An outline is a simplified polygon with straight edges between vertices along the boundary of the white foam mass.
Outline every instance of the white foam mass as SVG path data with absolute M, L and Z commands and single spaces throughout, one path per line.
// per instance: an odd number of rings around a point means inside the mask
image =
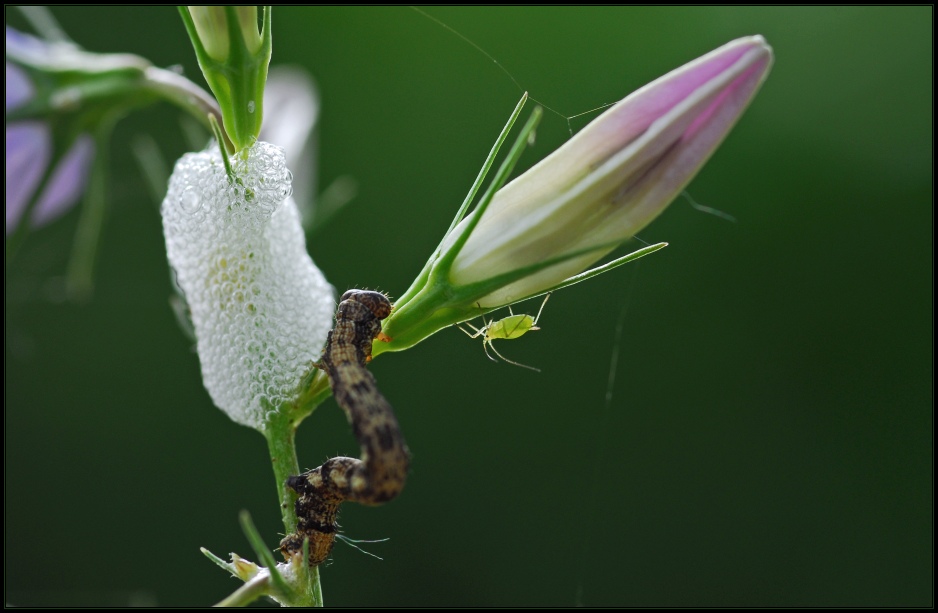
M 198 153 L 185 154 L 176 164 L 161 210 L 169 260 L 190 309 L 195 331 L 204 384 L 215 404 L 237 423 L 263 430 L 266 413 L 293 397 L 302 376 L 318 357 L 332 323 L 334 292 L 308 254 L 296 204 L 291 197 L 291 173 L 286 167 L 283 149 L 260 141 L 231 158 L 235 181 L 229 181 L 217 145 Z

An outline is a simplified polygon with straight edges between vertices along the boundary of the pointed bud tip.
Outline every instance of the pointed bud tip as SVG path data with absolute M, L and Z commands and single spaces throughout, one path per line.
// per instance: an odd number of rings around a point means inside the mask
M 765 38 L 761 35 L 754 35 L 742 38 L 735 42 L 739 42 L 755 50 L 759 51 L 759 55 L 769 58 L 769 66 L 774 59 L 774 51 L 771 45 L 768 44 Z

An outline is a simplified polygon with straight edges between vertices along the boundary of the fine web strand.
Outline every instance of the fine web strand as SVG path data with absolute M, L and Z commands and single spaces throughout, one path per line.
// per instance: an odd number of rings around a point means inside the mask
M 583 607 L 585 569 L 595 518 L 595 511 L 598 505 L 598 498 L 602 476 L 603 461 L 608 445 L 612 404 L 613 400 L 624 326 L 636 285 L 640 262 L 636 262 L 622 301 L 622 306 L 616 323 L 613 346 L 611 354 L 602 410 L 598 424 L 599 441 L 590 464 L 592 468 L 592 479 L 587 495 L 586 512 L 578 564 L 576 565 L 578 577 L 577 581 L 574 606 Z
M 636 234 L 632 238 L 636 240 L 646 246 L 647 247 L 652 245 L 648 242 L 644 240 Z
M 583 606 L 585 567 L 595 520 L 595 511 L 602 475 L 602 459 L 606 454 L 613 400 L 624 326 L 635 287 L 640 263 L 636 262 L 631 278 L 624 295 L 623 304 L 617 320 L 603 404 L 603 408 L 599 423 L 600 441 L 593 455 L 593 474 L 587 497 L 588 500 L 585 525 L 577 571 L 579 576 L 576 585 L 575 606 Z M 453 34 L 497 66 L 520 92 L 530 92 L 501 62 L 475 42 L 448 24 L 419 8 L 411 6 L 412 10 Z M 617 103 L 615 102 L 606 103 L 591 109 L 570 115 L 566 115 L 546 104 L 529 93 L 528 97 L 551 113 L 563 119 L 566 123 L 570 137 L 574 135 L 571 120 L 601 111 Z M 732 217 L 719 211 L 695 203 L 685 192 L 685 196 L 694 208 L 727 219 L 735 221 Z M 634 239 L 647 246 L 651 245 L 636 235 Z M 486 353 L 490 359 L 494 359 L 488 352 L 486 347 Z
M 700 204 L 685 190 L 681 194 L 692 207 L 701 212 L 709 214 L 733 223 L 737 223 L 737 219 L 732 215 L 714 208 Z
M 500 70 L 521 93 L 529 92 L 511 72 L 491 54 L 471 39 L 440 19 L 415 6 L 409 6 L 412 10 L 453 34 L 472 47 L 483 56 L 497 66 Z M 571 120 L 605 109 L 617 103 L 609 102 L 588 110 L 570 115 L 564 114 L 529 94 L 529 99 L 538 104 L 551 113 L 563 119 L 566 123 L 571 138 L 574 133 Z

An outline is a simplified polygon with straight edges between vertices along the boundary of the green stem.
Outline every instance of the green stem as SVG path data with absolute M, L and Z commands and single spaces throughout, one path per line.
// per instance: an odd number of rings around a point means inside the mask
M 8 267 L 29 232 L 31 225 L 31 219 L 33 211 L 38 204 L 40 197 L 44 192 L 53 172 L 61 161 L 64 156 L 62 149 L 58 147 L 53 147 L 53 154 L 42 175 L 21 214 L 13 233 L 6 239 L 6 263 Z
M 70 299 L 80 302 L 86 301 L 91 295 L 94 283 L 94 266 L 100 242 L 100 236 L 107 208 L 108 146 L 113 126 L 118 118 L 113 116 L 102 120 L 94 135 L 94 157 L 84 204 L 75 236 L 75 240 L 67 269 L 66 280 L 67 293 Z
M 211 130 L 210 115 L 215 117 L 218 122 L 222 123 L 222 117 L 218 104 L 213 97 L 203 89 L 185 77 L 168 70 L 150 66 L 144 70 L 144 87 L 185 111 L 204 125 L 207 129 Z M 226 143 L 231 148 L 230 139 L 226 133 L 225 137 Z
M 266 433 L 269 451 L 278 491 L 278 497 L 281 508 L 282 519 L 285 529 L 288 533 L 296 531 L 296 519 L 293 508 L 295 497 L 285 485 L 287 477 L 299 474 L 298 460 L 295 449 L 295 430 L 284 420 L 270 421 Z
M 294 508 L 296 496 L 285 484 L 288 477 L 300 474 L 295 447 L 295 437 L 296 425 L 284 411 L 278 411 L 276 417 L 267 423 L 266 436 L 275 479 L 284 527 L 287 534 L 295 532 L 297 524 Z M 305 606 L 323 607 L 323 600 L 319 575 L 317 567 L 307 567 L 307 588 L 303 594 L 309 599 Z
M 70 43 L 72 41 L 63 30 L 47 7 L 43 6 L 19 6 L 17 7 L 33 28 L 41 37 L 49 41 Z

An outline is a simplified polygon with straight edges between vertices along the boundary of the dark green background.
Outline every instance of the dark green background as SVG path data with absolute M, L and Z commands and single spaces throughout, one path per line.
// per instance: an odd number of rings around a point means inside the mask
M 645 260 L 552 296 L 541 321 L 542 331 L 500 346 L 507 357 L 542 368 L 541 374 L 487 360 L 480 342 L 448 329 L 410 351 L 377 359 L 372 370 L 397 411 L 413 454 L 412 476 L 402 498 L 380 509 L 346 505 L 340 520 L 348 536 L 392 540 L 371 546 L 383 563 L 339 544 L 322 574 L 327 605 L 929 606 L 933 603 L 932 8 L 427 8 L 490 53 L 537 99 L 569 116 L 607 103 L 733 38 L 761 32 L 775 49 L 777 63 L 763 89 L 729 138 L 689 188 L 696 200 L 738 217 L 735 225 L 677 202 L 640 236 L 672 245 Z M 271 547 L 282 531 L 264 440 L 215 409 L 200 382 L 197 357 L 174 322 L 159 215 L 128 152 L 134 133 L 153 133 L 170 160 L 185 151 L 175 110 L 164 106 L 141 112 L 120 124 L 115 140 L 112 206 L 103 239 L 96 292 L 88 305 L 63 302 L 60 289 L 77 213 L 35 233 L 7 270 L 5 306 L 5 602 L 17 605 L 209 605 L 238 586 L 199 554 L 198 546 L 254 557 L 237 524 L 238 510 L 249 509 Z M 336 288 L 371 287 L 401 294 L 441 236 L 521 92 L 492 62 L 455 35 L 408 8 L 275 9 L 273 62 L 302 64 L 316 76 L 323 98 L 320 177 L 323 185 L 350 173 L 361 189 L 353 204 L 308 243 L 311 254 Z M 164 66 L 178 63 L 202 82 L 177 13 L 171 8 L 55 8 L 66 31 L 91 51 L 134 51 Z M 341 412 L 330 399 L 300 430 L 300 464 L 311 468 L 332 454 L 358 452 Z M 569 138 L 565 120 L 549 113 L 522 164 L 528 166 Z M 612 406 L 603 409 L 616 323 L 629 295 Z

